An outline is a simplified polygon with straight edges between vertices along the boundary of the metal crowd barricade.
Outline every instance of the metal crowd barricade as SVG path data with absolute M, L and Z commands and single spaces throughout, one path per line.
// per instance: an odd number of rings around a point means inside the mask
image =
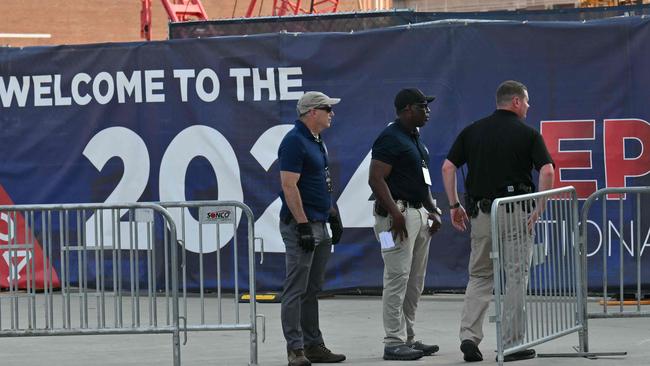
M 581 330 L 583 326 L 582 321 L 583 285 L 579 247 L 575 244 L 577 239 L 578 203 L 574 187 L 566 187 L 541 192 L 497 199 L 493 202 L 491 210 L 492 236 L 492 252 L 495 293 L 495 317 L 497 336 L 497 361 L 502 366 L 505 356 Z M 541 212 L 532 232 L 526 221 L 534 212 Z
M 250 365 L 258 365 L 258 344 L 257 317 L 264 318 L 256 313 L 255 250 L 254 245 L 254 217 L 251 209 L 245 204 L 235 201 L 188 201 L 184 202 L 163 202 L 159 204 L 166 208 L 174 219 L 178 228 L 179 241 L 183 246 L 181 261 L 182 265 L 182 309 L 180 313 L 184 320 L 180 330 L 187 331 L 210 331 L 243 330 L 250 332 Z M 239 280 L 241 274 L 240 267 L 240 242 L 237 231 L 238 221 L 245 216 L 247 222 L 246 254 L 248 267 L 248 289 L 250 296 L 248 307 L 248 322 L 243 322 L 241 315 L 243 305 L 239 303 L 241 291 Z M 192 257 L 194 265 L 198 267 L 198 278 L 193 279 L 198 281 L 198 287 L 188 289 L 188 256 Z M 229 279 L 234 286 L 224 290 L 222 283 Z M 205 268 L 213 266 L 212 272 Z M 189 308 L 200 310 L 188 312 Z M 264 335 L 264 323 L 262 322 L 262 332 Z M 198 216 L 197 221 L 192 214 Z M 198 296 L 192 296 L 194 291 Z M 229 243 L 229 247 L 224 246 Z
M 580 335 L 580 348 L 582 352 L 589 353 L 588 324 L 588 319 L 611 318 L 650 317 L 650 306 L 644 306 L 641 284 L 642 280 L 641 247 L 646 239 L 641 234 L 642 218 L 642 209 L 650 199 L 650 187 L 628 187 L 624 188 L 609 188 L 601 189 L 592 194 L 585 202 L 582 209 L 580 227 L 580 241 L 583 248 L 582 255 L 584 286 L 584 296 L 587 297 L 587 261 L 589 254 L 589 232 L 590 225 L 596 226 L 601 223 L 597 248 L 602 252 L 602 278 L 600 304 L 600 309 L 593 311 L 589 311 L 587 302 L 583 302 L 584 328 Z M 634 268 L 629 270 L 634 273 L 632 281 L 634 285 L 625 286 L 625 275 L 628 271 L 624 259 L 627 254 L 634 258 Z M 618 260 L 619 267 L 618 272 L 617 286 L 610 284 L 608 262 Z M 613 301 L 610 297 L 610 288 L 615 288 L 619 291 L 612 293 L 619 298 Z M 589 220 L 589 215 L 592 212 L 601 219 L 593 221 Z M 631 292 L 633 300 L 626 301 L 626 292 Z M 613 250 L 612 241 L 618 241 L 618 250 Z M 600 202 L 600 211 L 591 210 Z M 608 207 L 614 208 L 613 212 L 608 212 Z M 623 305 L 630 305 L 627 311 Z M 609 205 L 608 199 L 613 200 Z M 629 229 L 629 236 L 625 235 Z
M 176 227 L 169 213 L 160 205 L 149 203 L 131 203 L 127 204 L 65 204 L 0 206 L 0 223 L 5 226 L 6 232 L 0 234 L 0 248 L 9 268 L 5 291 L 0 294 L 0 337 L 74 335 L 141 334 L 172 333 L 173 366 L 181 366 L 178 283 L 178 266 L 176 244 Z M 164 274 L 157 270 L 160 265 L 164 265 Z

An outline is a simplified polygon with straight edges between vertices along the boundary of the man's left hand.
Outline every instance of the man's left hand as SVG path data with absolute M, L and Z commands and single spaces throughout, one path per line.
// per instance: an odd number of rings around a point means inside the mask
M 330 224 L 330 228 L 332 233 L 332 245 L 338 244 L 341 238 L 343 231 L 343 229 L 342 222 L 338 213 L 331 213 L 328 219 L 328 223 Z
M 430 235 L 432 235 L 438 231 L 440 229 L 441 225 L 441 219 L 440 215 L 436 212 L 428 212 L 428 219 L 432 221 L 431 225 L 430 225 L 428 230 Z

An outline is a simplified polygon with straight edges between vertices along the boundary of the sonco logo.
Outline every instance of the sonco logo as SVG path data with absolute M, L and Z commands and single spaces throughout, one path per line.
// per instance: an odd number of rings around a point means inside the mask
M 204 206 L 199 208 L 199 212 L 200 222 L 204 224 L 220 224 L 233 223 L 236 218 L 236 214 L 235 207 L 229 206 Z
M 221 210 L 217 211 L 210 211 L 206 213 L 206 219 L 211 220 L 224 220 L 229 218 L 231 214 L 231 211 L 227 210 Z

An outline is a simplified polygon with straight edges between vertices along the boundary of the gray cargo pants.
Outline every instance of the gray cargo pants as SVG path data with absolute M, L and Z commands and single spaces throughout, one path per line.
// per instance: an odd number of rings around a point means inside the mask
M 287 350 L 301 349 L 305 346 L 317 345 L 324 343 L 319 325 L 318 301 L 317 297 L 323 287 L 326 265 L 331 253 L 331 239 L 324 223 L 310 223 L 317 245 L 314 251 L 307 253 L 298 245 L 298 236 L 295 220 L 291 220 L 288 224 L 281 222 L 279 226 L 286 250 L 285 260 L 286 268 L 286 276 L 283 287 L 281 309 L 281 320 L 283 332 L 287 343 Z

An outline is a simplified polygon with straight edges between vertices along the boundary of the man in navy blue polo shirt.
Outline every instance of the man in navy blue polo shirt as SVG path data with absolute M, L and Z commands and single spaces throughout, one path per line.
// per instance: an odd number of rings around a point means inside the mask
M 337 212 L 332 204 L 331 194 L 332 190 L 327 149 L 319 134 L 331 125 L 331 120 L 334 115 L 332 106 L 340 102 L 340 98 L 331 98 L 321 92 L 306 92 L 297 103 L 297 112 L 299 119 L 295 122 L 295 126 L 283 139 L 278 150 L 282 190 L 281 196 L 282 204 L 280 215 L 280 230 L 286 249 L 286 276 L 282 295 L 281 314 L 282 329 L 287 342 L 288 366 L 307 366 L 313 363 L 330 363 L 343 361 L 346 357 L 341 354 L 334 354 L 326 347 L 319 326 L 319 320 L 317 296 L 323 285 L 326 265 L 331 253 L 331 245 L 339 242 L 342 232 L 342 225 Z M 332 239 L 325 227 L 329 221 L 332 232 Z
M 369 184 L 376 199 L 375 208 L 375 232 L 381 244 L 384 263 L 383 290 L 383 322 L 385 330 L 383 358 L 387 360 L 415 360 L 438 351 L 438 345 L 428 345 L 415 340 L 414 326 L 417 304 L 423 291 L 431 236 L 440 228 L 440 213 L 430 193 L 429 155 L 427 150 L 420 140 L 419 128 L 425 125 L 429 116 L 429 105 L 436 97 L 424 95 L 419 89 L 403 89 L 396 95 L 394 103 L 398 118 L 382 131 L 373 146 L 369 177 Z

